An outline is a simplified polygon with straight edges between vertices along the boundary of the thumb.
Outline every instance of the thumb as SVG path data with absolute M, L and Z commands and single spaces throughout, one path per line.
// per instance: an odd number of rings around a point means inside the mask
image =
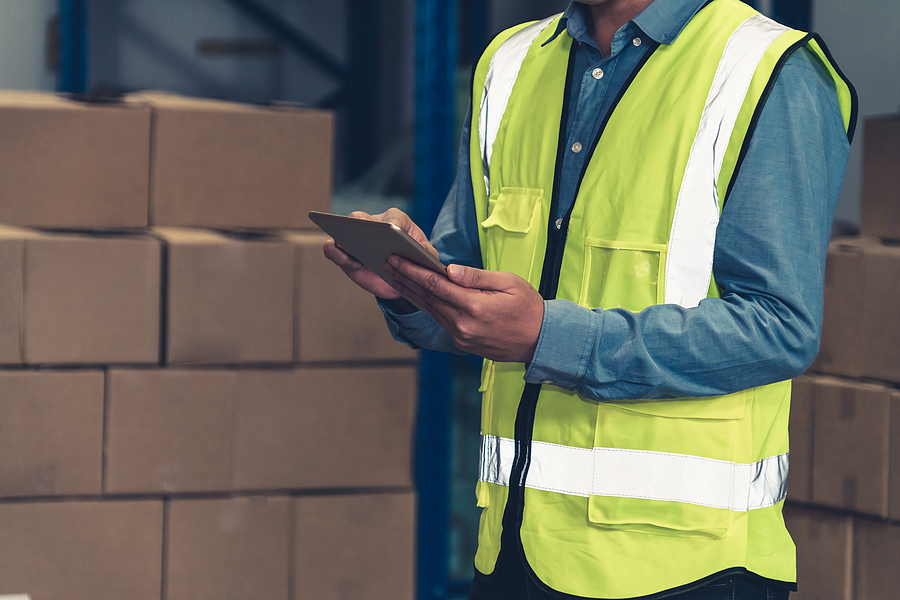
M 502 273 L 483 270 L 456 264 L 452 264 L 447 267 L 448 278 L 454 283 L 460 286 L 472 289 L 491 290 L 500 290 L 505 288 L 500 280 Z

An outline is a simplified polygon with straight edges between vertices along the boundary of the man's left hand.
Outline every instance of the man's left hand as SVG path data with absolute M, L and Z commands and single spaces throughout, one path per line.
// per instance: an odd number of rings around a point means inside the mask
M 524 278 L 511 273 L 482 270 L 455 264 L 448 267 L 448 278 L 394 255 L 389 260 L 385 270 L 392 276 L 394 289 L 428 311 L 451 336 L 459 349 L 496 361 L 528 363 L 532 359 L 540 332 L 543 318 L 543 298 Z

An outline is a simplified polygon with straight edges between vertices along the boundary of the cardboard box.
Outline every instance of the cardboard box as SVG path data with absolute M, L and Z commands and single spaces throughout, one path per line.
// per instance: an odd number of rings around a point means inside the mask
M 859 237 L 838 239 L 830 244 L 826 266 L 825 297 L 822 340 L 819 353 L 811 368 L 815 372 L 900 383 L 900 364 L 890 349 L 900 347 L 900 317 L 894 307 L 900 288 L 900 246 L 883 244 L 872 238 Z
M 213 100 L 205 100 L 160 93 L 139 93 L 129 96 L 128 102 L 150 106 L 153 112 L 150 213 L 151 224 L 165 226 L 188 226 L 224 229 L 243 228 L 310 228 L 307 213 L 311 210 L 326 211 L 331 202 L 333 115 L 326 111 L 286 106 L 260 107 Z
M 97 229 L 121 227 L 145 227 L 148 222 L 148 199 L 150 132 L 150 111 L 147 107 L 114 103 L 91 103 L 79 102 L 46 93 L 3 90 L 0 94 L 0 122 L 3 134 L 0 138 L 0 223 L 46 228 Z
M 166 293 L 167 334 L 166 339 L 166 363 L 177 364 L 290 363 L 293 357 L 293 247 L 283 239 L 268 237 L 234 237 L 209 231 L 174 228 L 160 228 L 153 230 L 165 241 L 167 258 Z
M 411 485 L 412 440 L 416 400 L 416 369 L 411 366 L 384 368 L 303 368 L 287 371 L 241 371 L 237 373 L 237 410 L 235 433 L 234 488 L 239 490 L 341 488 L 406 487 Z
M 888 516 L 888 482 L 889 420 L 890 390 L 882 386 L 823 377 L 816 380 L 815 393 L 815 431 L 813 469 L 813 499 L 816 504 L 883 517 Z
M 853 521 L 850 517 L 840 516 L 792 507 L 785 507 L 784 512 L 785 523 L 796 545 L 797 559 L 797 577 L 798 591 L 791 594 L 792 600 L 851 600 L 853 579 L 852 573 Z
M 106 466 L 104 488 L 105 493 L 168 493 L 230 490 L 231 481 L 232 432 L 234 416 L 234 374 L 228 371 L 171 369 L 138 370 L 112 369 L 107 374 L 107 425 L 105 446 Z
M 7 503 L 0 505 L 0 594 L 29 594 L 32 600 L 59 598 L 70 600 L 158 600 L 161 596 L 161 583 L 163 502 L 144 501 Z
M 293 600 L 338 600 L 346 598 L 357 598 L 369 600 L 411 600 L 415 593 L 415 497 L 413 493 L 295 497 L 294 538 Z
M 23 363 L 24 347 L 24 256 L 25 237 L 20 229 L 7 227 L 0 225 L 0 364 L 19 364 Z
M 812 501 L 814 424 L 815 406 L 815 379 L 809 376 L 802 376 L 793 380 L 789 423 L 790 463 L 787 500 L 807 503 Z
M 285 237 L 294 245 L 295 255 L 294 360 L 298 362 L 388 360 L 414 360 L 418 354 L 406 345 L 395 341 L 388 331 L 383 315 L 373 296 L 355 285 L 339 268 L 323 256 L 323 244 L 330 238 L 322 232 L 286 232 Z
M 810 369 L 820 373 L 843 375 L 857 378 L 861 375 L 859 330 L 863 315 L 861 308 L 864 294 L 865 274 L 865 246 L 875 243 L 868 238 L 840 238 L 830 243 L 826 260 L 824 290 L 823 327 L 819 351 Z
M 29 364 L 114 364 L 157 363 L 159 359 L 161 250 L 159 241 L 149 236 L 105 234 L 88 235 L 29 232 L 25 239 L 24 268 L 24 361 Z
M 0 497 L 68 495 L 97 495 L 101 494 L 104 391 L 104 375 L 101 370 L 88 371 L 0 371 L 0 421 L 3 433 L 0 437 Z
M 291 498 L 281 496 L 219 499 L 173 500 L 168 507 L 166 528 L 168 544 L 165 591 L 163 597 L 169 600 L 218 600 L 229 598 L 289 599 L 289 567 Z
M 879 599 L 896 598 L 900 587 L 900 569 L 897 568 L 900 555 L 900 525 L 893 523 L 882 523 L 857 520 L 855 524 L 855 552 L 854 557 L 855 569 L 855 599 Z
M 900 363 L 897 359 L 897 350 L 900 346 L 900 312 L 896 310 L 898 294 L 900 294 L 900 246 L 873 244 L 865 247 L 866 260 L 864 294 L 860 308 L 862 315 L 861 325 L 856 335 L 859 345 L 860 372 L 863 377 L 896 383 L 900 383 Z
M 894 240 L 900 240 L 900 115 L 879 116 L 865 119 L 861 207 L 861 230 L 863 234 Z

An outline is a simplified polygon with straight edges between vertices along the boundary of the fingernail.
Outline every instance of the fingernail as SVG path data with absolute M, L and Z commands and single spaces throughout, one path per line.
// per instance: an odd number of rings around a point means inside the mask
M 447 267 L 448 274 L 450 277 L 455 279 L 461 277 L 463 273 L 462 267 L 458 265 L 452 264 Z

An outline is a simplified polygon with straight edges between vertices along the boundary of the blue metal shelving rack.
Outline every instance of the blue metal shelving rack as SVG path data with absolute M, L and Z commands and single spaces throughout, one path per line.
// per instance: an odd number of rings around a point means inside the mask
M 454 98 L 456 63 L 456 0 L 416 0 L 415 108 L 415 193 L 414 218 L 425 231 L 430 231 L 452 182 L 455 158 L 455 113 Z M 415 472 L 418 494 L 418 563 L 417 600 L 435 600 L 448 598 L 450 486 L 450 435 L 452 410 L 450 358 L 442 353 L 423 351 L 420 369 L 420 398 L 416 441 Z
M 87 0 L 59 0 L 58 10 L 59 14 L 59 70 L 57 84 L 58 92 L 82 93 L 86 91 L 87 77 Z

